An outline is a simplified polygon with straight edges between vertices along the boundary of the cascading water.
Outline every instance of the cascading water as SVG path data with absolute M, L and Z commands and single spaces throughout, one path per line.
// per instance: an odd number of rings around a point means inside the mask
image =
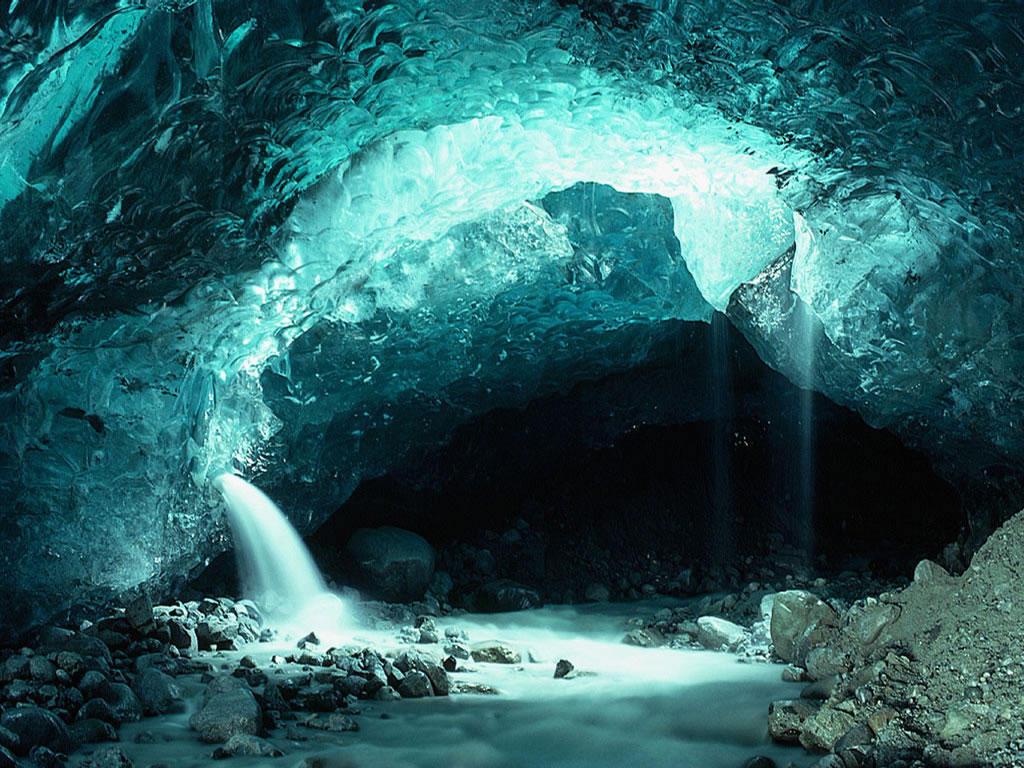
M 342 629 L 343 612 L 341 599 L 330 591 L 298 533 L 277 506 L 263 492 L 236 475 L 224 473 L 213 478 L 212 484 L 225 498 L 243 575 L 244 589 L 266 612 L 269 620 L 278 626 L 303 632 L 313 629 L 320 634 L 335 634 Z

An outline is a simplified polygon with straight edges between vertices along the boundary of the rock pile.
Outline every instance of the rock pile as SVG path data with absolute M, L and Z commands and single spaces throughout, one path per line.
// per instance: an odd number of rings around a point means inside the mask
M 993 534 L 961 577 L 950 576 L 941 566 L 925 560 L 916 568 L 913 582 L 903 590 L 861 600 L 840 613 L 807 592 L 780 593 L 775 599 L 771 628 L 776 653 L 794 665 L 787 672 L 789 678 L 809 681 L 800 699 L 773 703 L 770 715 L 770 731 L 778 741 L 799 743 L 812 752 L 829 753 L 817 764 L 822 768 L 911 764 L 920 758 L 935 766 L 1019 766 L 1024 749 L 1024 706 L 1019 685 L 1024 673 L 1024 650 L 1019 641 L 1024 615 L 1024 516 L 1022 512 Z

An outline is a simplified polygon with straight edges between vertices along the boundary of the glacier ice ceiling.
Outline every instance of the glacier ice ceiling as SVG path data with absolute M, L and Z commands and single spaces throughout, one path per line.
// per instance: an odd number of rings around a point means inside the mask
M 458 425 L 491 408 L 512 406 L 639 363 L 667 321 L 707 322 L 715 311 L 727 315 L 767 364 L 926 451 L 940 471 L 964 487 L 985 488 L 1021 476 L 1024 333 L 1020 149 L 1024 144 L 1024 12 L 1017 2 L 668 0 L 629 2 L 539 0 L 354 2 L 53 0 L 11 3 L 0 11 L 0 488 L 5 501 L 0 541 L 4 623 L 24 619 L 27 594 L 36 613 L 187 573 L 229 543 L 211 477 L 231 467 L 273 492 L 306 531 L 327 518 L 364 478 L 381 474 L 412 449 L 443 444 Z

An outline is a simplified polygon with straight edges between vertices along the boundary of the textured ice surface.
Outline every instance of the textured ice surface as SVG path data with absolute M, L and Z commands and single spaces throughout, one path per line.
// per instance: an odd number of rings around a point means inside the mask
M 713 309 L 727 312 L 771 365 L 928 449 L 946 472 L 983 484 L 1021 466 L 1022 274 L 1018 152 L 1022 139 L 1022 11 L 1017 3 L 749 2 L 425 2 L 304 4 L 210 0 L 137 4 L 105 0 L 59 5 L 20 3 L 0 11 L 0 491 L 6 500 L 0 554 L 11 611 L 32 590 L 42 613 L 64 601 L 177 578 L 227 543 L 219 501 L 207 479 L 228 468 L 288 493 L 288 513 L 301 528 L 318 523 L 365 477 L 385 470 L 405 453 L 441 442 L 468 417 L 635 364 L 662 320 L 706 320 Z

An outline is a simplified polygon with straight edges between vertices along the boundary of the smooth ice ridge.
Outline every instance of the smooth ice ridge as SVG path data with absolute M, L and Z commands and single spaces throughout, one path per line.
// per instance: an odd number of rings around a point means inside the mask
M 12 618 L 151 582 L 177 580 L 229 543 L 208 479 L 225 467 L 238 467 L 274 494 L 301 531 L 320 523 L 365 477 L 385 472 L 410 449 L 439 445 L 467 418 L 641 363 L 668 320 L 703 320 L 724 311 L 770 365 L 930 451 L 941 471 L 975 488 L 1024 466 L 1022 262 L 1019 170 L 1006 149 L 1019 143 L 1016 5 L 915 6 L 883 22 L 870 2 L 859 16 L 813 4 L 651 1 L 616 14 L 591 4 L 403 0 L 379 5 L 334 0 L 294 10 L 275 2 L 150 3 L 145 8 L 112 0 L 49 12 L 49 6 L 19 2 L 2 21 L 18 45 L 0 46 L 0 334 L 0 485 L 13 521 L 0 529 L 0 569 L 10 576 Z

